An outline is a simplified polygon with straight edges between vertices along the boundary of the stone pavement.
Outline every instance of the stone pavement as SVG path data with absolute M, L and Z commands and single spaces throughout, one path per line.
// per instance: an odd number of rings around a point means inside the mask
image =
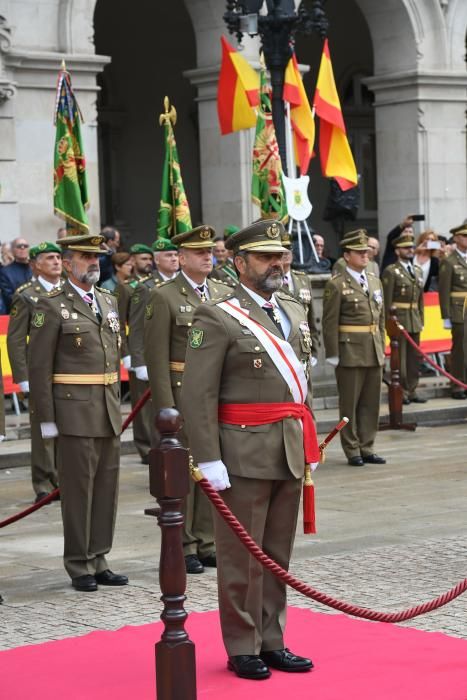
M 353 603 L 380 610 L 402 609 L 439 595 L 467 576 L 466 549 L 467 424 L 431 428 L 419 427 L 415 433 L 390 431 L 378 434 L 377 451 L 388 459 L 387 466 L 347 467 L 338 443 L 332 443 L 326 463 L 316 472 L 318 532 L 315 536 L 298 535 L 294 552 L 292 572 L 320 590 Z M 129 574 L 132 585 L 118 589 L 102 589 L 90 595 L 72 590 L 61 563 L 62 537 L 59 504 L 55 503 L 0 531 L 0 591 L 6 600 L 0 608 L 0 649 L 82 634 L 98 629 L 113 629 L 157 621 L 161 610 L 157 573 L 160 537 L 155 519 L 143 515 L 144 508 L 153 503 L 148 493 L 147 468 L 137 462 L 135 454 L 123 457 L 120 499 L 114 548 L 109 559 L 115 571 Z M 467 593 L 438 611 L 406 623 L 411 626 L 463 637 L 467 634 Z M 0 471 L 0 520 L 26 506 L 32 500 L 27 467 Z M 208 570 L 204 575 L 188 577 L 187 611 L 199 611 L 217 608 L 215 570 Z M 288 600 L 295 605 L 332 612 L 292 591 Z

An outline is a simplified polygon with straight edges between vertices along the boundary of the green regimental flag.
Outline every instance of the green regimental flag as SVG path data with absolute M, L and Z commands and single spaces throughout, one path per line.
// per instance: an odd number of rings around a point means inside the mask
M 89 225 L 86 210 L 89 205 L 86 166 L 82 142 L 80 125 L 83 120 L 82 115 L 72 89 L 70 75 L 66 70 L 64 62 L 58 78 L 55 117 L 56 133 L 54 153 L 54 212 L 66 221 L 68 232 L 73 233 L 89 233 Z
M 165 113 L 160 115 L 160 124 L 164 125 L 165 135 L 165 155 L 162 178 L 161 197 L 157 227 L 157 237 L 169 239 L 177 234 L 190 231 L 192 227 L 189 205 L 184 189 L 174 132 L 173 127 L 176 122 L 176 111 L 173 106 L 169 107 L 169 100 L 166 96 L 164 102 Z
M 285 193 L 282 177 L 282 166 L 272 116 L 271 102 L 265 69 L 263 68 L 260 75 L 260 104 L 258 111 L 255 138 L 253 150 L 252 201 L 260 207 L 262 218 L 274 218 L 286 223 L 288 216 Z

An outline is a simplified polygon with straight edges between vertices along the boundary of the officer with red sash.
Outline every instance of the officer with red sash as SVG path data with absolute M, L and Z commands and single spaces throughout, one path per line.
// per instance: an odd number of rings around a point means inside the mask
M 208 302 L 197 308 L 189 336 L 182 390 L 182 410 L 194 460 L 215 489 L 221 491 L 225 502 L 257 543 L 284 568 L 288 568 L 294 540 L 305 463 L 317 463 L 319 455 L 315 429 L 310 410 L 310 334 L 303 306 L 281 289 L 283 276 L 281 236 L 285 233 L 281 223 L 264 219 L 232 235 L 225 244 L 231 250 L 240 283 L 219 301 Z M 308 671 L 313 665 L 310 659 L 298 656 L 285 648 L 283 636 L 286 610 L 286 587 L 252 557 L 221 518 L 216 515 L 215 522 L 220 617 L 224 642 L 228 657 L 228 668 L 244 679 L 264 679 L 270 677 L 272 669 L 289 672 Z

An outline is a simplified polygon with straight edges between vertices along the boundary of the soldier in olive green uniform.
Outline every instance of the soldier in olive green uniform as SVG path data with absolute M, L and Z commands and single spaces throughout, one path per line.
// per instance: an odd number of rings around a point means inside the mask
M 453 235 L 453 239 L 456 244 L 456 250 L 442 260 L 439 272 L 439 294 L 441 313 L 444 323 L 444 328 L 451 328 L 452 338 L 451 361 L 451 373 L 455 378 L 464 383 L 466 379 L 465 361 L 463 348 L 464 332 L 463 305 L 467 295 L 467 226 L 465 223 L 450 230 Z M 467 394 L 461 387 L 452 383 L 452 397 L 458 399 L 465 399 Z
M 282 224 L 268 220 L 255 223 L 231 237 L 226 244 L 233 252 L 241 283 L 224 298 L 198 307 L 195 314 L 186 359 L 186 369 L 182 391 L 182 408 L 193 456 L 203 473 L 254 539 L 275 560 L 287 570 L 294 540 L 304 469 L 303 433 L 299 422 L 289 417 L 263 425 L 256 425 L 254 420 L 235 424 L 218 420 L 218 410 L 233 404 L 254 412 L 256 403 L 284 404 L 284 413 L 294 399 L 293 388 L 280 371 L 274 359 L 275 342 L 283 341 L 295 363 L 304 370 L 300 402 L 311 408 L 309 377 L 311 348 L 305 310 L 299 302 L 280 289 L 282 281 L 282 255 L 286 250 L 281 243 Z M 223 640 L 229 658 L 228 667 L 240 677 L 252 679 L 269 678 L 269 666 L 284 671 L 308 671 L 312 662 L 285 649 L 283 636 L 286 610 L 286 586 L 254 560 L 223 520 L 216 513 L 215 522 L 218 563 L 218 596 Z M 274 340 L 269 347 L 254 334 L 257 325 L 270 333 Z M 229 314 L 231 308 L 240 312 L 238 318 Z
M 225 262 L 216 265 L 213 272 L 210 276 L 223 283 L 231 287 L 235 287 L 238 283 L 238 276 L 232 259 L 229 255 Z M 225 226 L 224 233 L 224 242 L 232 235 L 239 231 L 238 227 L 233 225 Z
M 32 319 L 29 352 L 29 379 L 43 438 L 57 437 L 57 456 L 64 535 L 64 563 L 74 588 L 81 591 L 96 591 L 98 585 L 123 585 L 129 582 L 127 577 L 110 572 L 105 556 L 111 549 L 117 505 L 121 422 L 119 372 L 121 344 L 117 303 L 113 295 L 94 287 L 99 278 L 99 254 L 103 237 L 77 234 L 60 239 L 59 244 L 63 250 L 63 262 L 68 278 L 63 287 L 39 299 Z
M 385 268 L 382 276 L 386 322 L 392 306 L 396 307 L 398 319 L 415 342 L 419 345 L 424 322 L 423 275 L 421 268 L 413 264 L 413 260 L 415 249 L 414 238 L 411 233 L 405 233 L 391 241 L 399 261 Z M 401 366 L 401 382 L 404 392 L 404 403 L 425 403 L 427 400 L 417 395 L 416 391 L 419 380 L 420 356 L 402 335 L 399 340 L 399 346 Z
M 179 246 L 181 273 L 174 279 L 152 290 L 146 310 L 145 335 L 145 356 L 152 396 L 153 408 L 156 413 L 163 407 L 180 407 L 180 399 L 188 332 L 191 327 L 194 311 L 205 300 L 218 298 L 226 293 L 228 287 L 205 278 L 212 269 L 212 253 L 214 231 L 211 227 L 203 226 L 174 236 L 171 241 Z M 192 484 L 190 493 L 185 502 L 183 542 L 187 573 L 202 573 L 204 565 L 215 565 L 213 523 L 209 503 L 201 491 Z M 182 441 L 187 445 L 186 437 L 182 431 Z M 200 385 L 199 392 L 204 391 Z
M 378 428 L 382 374 L 384 361 L 385 335 L 383 292 L 380 280 L 370 273 L 366 274 L 365 269 L 368 259 L 368 240 L 365 229 L 348 232 L 341 242 L 347 266 L 345 272 L 337 275 L 327 282 L 324 292 L 323 315 L 323 336 L 327 362 L 336 368 L 340 415 L 349 417 L 349 424 L 341 431 L 341 442 L 350 466 L 362 466 L 366 463 L 385 463 L 384 459 L 374 453 L 374 442 Z
M 61 284 L 61 249 L 53 243 L 44 242 L 30 249 L 30 258 L 35 261 L 37 278 L 19 287 L 13 296 L 7 339 L 7 345 L 14 382 L 19 385 L 23 392 L 29 393 L 29 387 L 27 363 L 28 342 L 31 320 L 39 298 Z M 34 397 L 29 395 L 29 406 L 31 437 L 31 472 L 33 489 L 36 495 L 35 501 L 39 502 L 58 486 L 58 479 L 55 461 L 55 440 L 43 440 L 34 408 Z

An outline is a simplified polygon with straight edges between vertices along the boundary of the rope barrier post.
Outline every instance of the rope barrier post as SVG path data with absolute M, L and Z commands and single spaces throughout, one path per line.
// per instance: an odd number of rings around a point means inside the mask
M 149 467 L 150 485 L 150 492 L 159 502 L 161 510 L 158 520 L 161 531 L 161 547 L 159 573 L 159 579 L 164 607 L 161 617 L 164 624 L 164 630 L 160 640 L 155 646 L 157 700 L 196 700 L 196 682 L 195 645 L 189 638 L 185 628 L 185 623 L 188 616 L 184 608 L 186 584 L 186 573 L 182 542 L 183 515 L 181 511 L 182 501 L 189 491 L 189 461 L 188 450 L 182 447 L 178 437 L 182 424 L 180 414 L 174 409 L 169 408 L 160 410 L 154 423 L 160 436 L 159 447 L 151 450 Z
M 387 430 L 391 429 L 415 431 L 416 427 L 416 423 L 402 423 L 403 390 L 400 381 L 400 348 L 401 328 L 398 321 L 397 314 L 397 308 L 391 305 L 389 318 L 386 323 L 386 329 L 390 339 L 390 361 L 391 379 L 388 390 L 389 414 L 389 423 L 380 423 L 379 430 Z

